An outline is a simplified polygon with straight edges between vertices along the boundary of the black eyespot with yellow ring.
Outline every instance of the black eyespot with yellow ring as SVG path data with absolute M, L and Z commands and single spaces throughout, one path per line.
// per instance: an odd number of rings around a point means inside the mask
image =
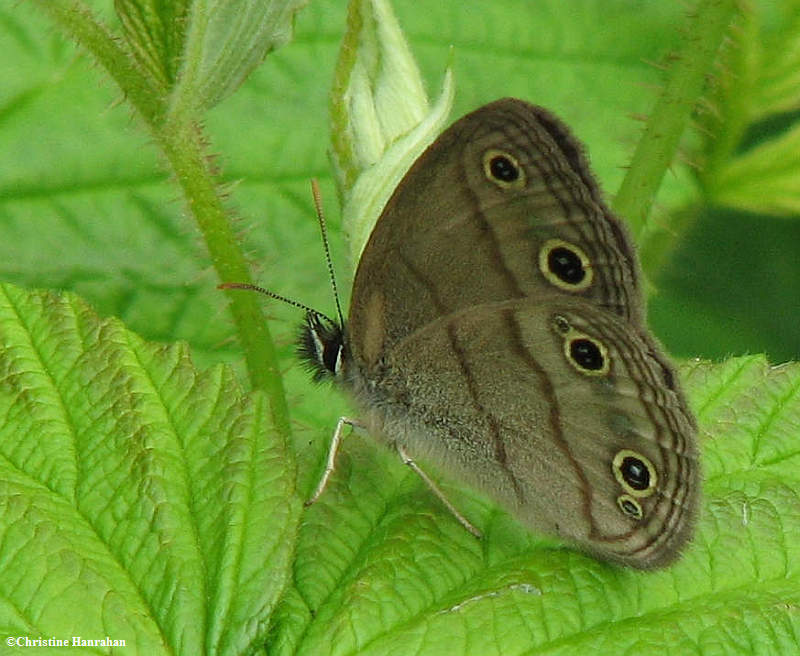
M 525 172 L 516 158 L 509 152 L 496 149 L 489 149 L 483 155 L 483 168 L 486 178 L 502 189 L 518 189 L 524 187 L 526 180 Z
M 574 339 L 569 342 L 569 356 L 572 362 L 581 369 L 587 372 L 597 372 L 606 368 L 606 358 L 602 344 L 588 337 L 583 337 Z
M 617 499 L 617 503 L 622 512 L 627 516 L 637 521 L 641 520 L 643 517 L 643 511 L 640 503 L 636 499 L 631 496 L 626 494 L 622 494 Z
M 572 327 L 569 321 L 565 316 L 559 314 L 552 317 L 552 329 L 563 338 L 563 347 L 565 356 L 570 365 L 580 373 L 591 376 L 606 376 L 610 370 L 610 358 L 606 347 L 603 342 Z
M 652 495 L 656 490 L 658 479 L 658 475 L 655 467 L 649 459 L 640 453 L 627 449 L 621 449 L 614 457 L 612 464 L 612 470 L 616 479 L 628 495 L 638 498 L 643 498 Z
M 575 292 L 587 289 L 593 283 L 593 272 L 589 257 L 580 247 L 560 239 L 549 239 L 542 246 L 539 252 L 539 268 L 547 281 L 562 290 Z

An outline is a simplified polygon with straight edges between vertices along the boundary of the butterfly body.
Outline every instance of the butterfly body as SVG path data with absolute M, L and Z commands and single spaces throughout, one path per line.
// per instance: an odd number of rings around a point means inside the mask
M 691 536 L 699 495 L 699 472 L 695 442 L 696 427 L 671 365 L 646 328 L 637 259 L 624 227 L 605 206 L 578 145 L 565 126 L 546 111 L 512 98 L 487 105 L 456 122 L 421 155 L 393 194 L 376 225 L 358 264 L 346 327 L 326 327 L 309 314 L 304 331 L 303 353 L 320 376 L 329 373 L 356 398 L 368 431 L 487 493 L 529 528 L 560 536 L 599 557 L 644 569 L 671 563 Z

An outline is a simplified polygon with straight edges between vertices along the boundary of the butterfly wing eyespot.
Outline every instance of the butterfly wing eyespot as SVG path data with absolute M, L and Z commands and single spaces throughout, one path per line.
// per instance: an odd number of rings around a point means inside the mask
M 626 493 L 634 497 L 643 498 L 651 495 L 655 492 L 658 482 L 658 476 L 655 466 L 645 455 L 629 449 L 621 449 L 615 456 L 612 463 L 612 470 L 617 481 L 622 486 Z
M 605 348 L 599 341 L 586 337 L 580 337 L 569 340 L 569 357 L 571 362 L 584 372 L 599 375 L 608 371 L 607 353 L 605 352 Z
M 641 520 L 643 517 L 643 511 L 640 503 L 636 499 L 631 496 L 626 494 L 622 494 L 617 499 L 617 503 L 621 511 L 627 516 L 637 521 Z
M 550 239 L 543 244 L 539 252 L 539 269 L 547 281 L 562 290 L 573 292 L 583 291 L 593 283 L 594 276 L 589 257 L 580 247 L 560 239 Z
M 607 348 L 602 342 L 579 331 L 571 331 L 564 338 L 564 352 L 567 360 L 573 368 L 584 375 L 595 376 L 604 376 L 610 372 L 610 360 Z
M 551 319 L 551 326 L 558 336 L 563 339 L 563 352 L 570 365 L 581 374 L 592 376 L 606 376 L 610 371 L 611 362 L 607 347 L 602 341 L 575 328 L 565 316 L 556 313 Z
M 524 170 L 519 163 L 516 157 L 509 152 L 496 149 L 489 149 L 483 155 L 483 167 L 486 178 L 502 189 L 519 189 L 525 186 L 527 178 Z

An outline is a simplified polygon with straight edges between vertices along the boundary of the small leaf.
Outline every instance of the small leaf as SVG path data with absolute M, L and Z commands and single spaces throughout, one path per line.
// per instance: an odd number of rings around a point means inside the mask
M 780 217 L 792 217 L 800 213 L 800 123 L 796 123 L 784 134 L 764 142 L 733 159 L 720 170 L 708 192 L 713 202 L 728 207 Z
M 387 0 L 350 0 L 347 27 L 337 63 L 336 78 L 331 96 L 332 147 L 331 158 L 342 201 L 343 229 L 350 248 L 352 262 L 357 262 L 375 223 L 389 197 L 409 167 L 444 127 L 453 101 L 454 90 L 452 74 L 449 69 L 445 75 L 441 96 L 433 108 L 429 107 L 419 70 Z
M 255 68 L 260 65 L 268 53 L 286 44 L 292 38 L 295 14 L 307 4 L 308 0 L 212 0 L 202 3 L 194 2 L 190 14 L 176 105 L 188 104 L 198 109 L 209 109 L 234 92 Z
M 161 0 L 115 0 L 115 8 L 123 28 L 123 32 L 131 51 L 138 62 L 148 73 L 151 79 L 158 81 L 161 91 L 166 93 L 175 81 L 184 43 L 187 11 L 191 3 L 187 0 L 165 2 Z
M 800 106 L 800 20 L 796 0 L 782 0 L 776 3 L 757 4 L 741 14 L 739 23 L 725 52 L 713 92 L 709 94 L 709 106 L 714 110 L 701 113 L 699 119 L 706 137 L 703 150 L 696 156 L 700 161 L 697 176 L 705 191 L 708 201 L 733 209 L 780 217 L 790 216 L 800 211 L 800 158 L 797 153 L 800 136 L 800 124 L 788 120 Z M 775 126 L 781 123 L 788 124 L 787 129 L 776 134 Z
M 299 506 L 293 491 L 293 462 L 269 425 L 263 396 L 243 397 L 229 369 L 220 366 L 202 374 L 193 368 L 185 347 L 148 345 L 114 320 L 102 321 L 76 296 L 26 292 L 4 285 L 0 290 L 0 566 L 0 623 L 9 635 L 106 637 L 126 641 L 126 654 L 167 654 L 239 653 L 258 645 L 287 576 Z
M 771 30 L 764 29 L 765 34 L 753 44 L 758 50 L 761 75 L 757 80 L 753 103 L 761 110 L 755 118 L 761 118 L 768 115 L 794 111 L 800 107 L 800 17 L 797 0 L 783 0 L 779 5 L 781 13 L 770 25 Z

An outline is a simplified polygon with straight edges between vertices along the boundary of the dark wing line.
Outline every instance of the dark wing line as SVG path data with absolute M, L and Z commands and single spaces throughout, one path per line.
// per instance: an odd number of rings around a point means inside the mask
M 477 191 L 467 188 L 471 195 L 473 212 L 469 213 L 469 218 L 474 221 L 479 229 L 486 237 L 490 245 L 492 254 L 492 266 L 504 277 L 511 292 L 510 298 L 516 297 L 521 298 L 525 296 L 516 277 L 505 265 L 498 239 L 492 226 L 487 220 L 480 208 L 481 201 L 476 192 Z M 477 131 L 484 129 L 484 125 L 478 122 L 473 125 L 471 131 L 464 130 L 463 138 L 471 139 Z M 474 162 L 467 162 L 462 159 L 461 164 L 462 168 L 461 177 L 464 181 L 468 179 L 467 173 L 464 169 L 475 164 Z
M 562 121 L 543 108 L 533 107 L 539 123 L 553 140 L 570 168 L 559 165 L 559 160 L 553 160 L 555 176 L 563 182 L 573 202 L 580 208 L 587 219 L 593 213 L 598 213 L 603 218 L 595 224 L 597 232 L 604 233 L 605 239 L 597 240 L 606 257 L 606 261 L 615 261 L 611 257 L 614 244 L 627 244 L 628 240 L 618 218 L 611 211 L 604 202 L 599 186 L 590 167 L 581 144 Z M 618 292 L 625 287 L 618 284 L 616 290 L 606 284 L 604 294 L 608 304 L 629 310 L 634 307 L 631 300 Z M 627 267 L 627 272 L 631 280 L 638 281 L 638 274 L 634 263 L 625 258 L 620 262 Z M 570 184 L 572 175 L 579 180 L 579 184 Z M 620 316 L 630 319 L 632 314 L 619 312 Z M 595 243 L 592 239 L 587 243 Z
M 627 240 L 617 220 L 600 199 L 599 189 L 588 170 L 581 172 L 574 168 L 578 161 L 587 167 L 583 158 L 578 158 L 565 151 L 565 143 L 571 144 L 573 153 L 580 153 L 580 147 L 560 122 L 541 108 L 535 108 L 535 119 L 531 121 L 530 106 L 526 104 L 520 110 L 515 103 L 512 110 L 504 112 L 501 120 L 487 124 L 482 116 L 475 116 L 458 133 L 458 142 L 473 140 L 476 132 L 490 130 L 503 133 L 518 151 L 530 153 L 531 145 L 538 153 L 549 154 L 556 148 L 564 157 L 533 157 L 529 162 L 549 193 L 558 203 L 566 220 L 581 236 L 585 244 L 595 249 L 598 261 L 619 262 L 628 268 L 628 273 L 632 280 L 639 279 L 632 263 L 613 252 L 615 243 L 626 244 Z M 633 319 L 631 311 L 636 305 L 623 293 L 624 286 L 619 284 L 619 276 L 606 279 L 598 277 L 604 305 L 613 312 L 628 319 Z M 478 222 L 481 230 L 490 236 L 496 256 L 495 267 L 502 259 L 491 225 L 479 210 L 480 204 L 476 191 L 472 191 L 473 205 L 476 210 L 472 217 Z M 523 296 L 518 282 L 511 272 L 503 266 L 502 271 L 512 288 L 518 291 L 517 296 Z M 462 167 L 475 166 L 474 162 L 462 161 Z M 552 133 L 556 125 L 561 126 L 559 135 Z M 599 215 L 600 221 L 590 221 L 593 215 Z M 541 123 L 544 117 L 548 120 L 547 126 Z M 466 171 L 462 171 L 462 179 L 467 179 Z
M 523 489 L 514 473 L 508 466 L 507 455 L 504 442 L 501 436 L 499 422 L 493 413 L 483 405 L 480 399 L 478 384 L 470 369 L 464 349 L 460 343 L 456 334 L 454 325 L 448 321 L 447 328 L 448 341 L 466 382 L 468 391 L 476 413 L 485 418 L 490 428 L 494 456 L 501 468 L 507 475 L 514 489 L 519 502 L 523 503 L 525 499 Z M 407 258 L 400 254 L 400 259 L 409 271 L 428 292 L 436 308 L 443 317 L 451 312 L 439 297 L 435 284 L 419 272 Z
M 515 309 L 508 308 L 503 310 L 503 317 L 512 337 L 511 341 L 515 353 L 536 375 L 550 409 L 549 418 L 549 424 L 557 446 L 566 457 L 572 466 L 577 479 L 580 483 L 583 500 L 583 514 L 585 518 L 592 526 L 592 532 L 595 528 L 593 518 L 591 514 L 592 488 L 583 470 L 580 466 L 563 434 L 560 406 L 551 380 L 547 373 L 525 346 Z
M 686 498 L 690 491 L 688 486 L 677 485 L 687 473 L 686 468 L 691 466 L 690 459 L 686 453 L 686 438 L 675 423 L 671 410 L 664 403 L 644 402 L 642 404 L 656 431 L 655 442 L 662 454 L 661 460 L 666 471 L 658 473 L 661 479 L 669 482 L 669 488 L 660 490 L 659 503 L 668 503 L 667 511 L 661 522 L 662 527 L 667 530 L 657 532 L 652 538 L 635 549 L 626 553 L 635 554 L 656 549 L 659 543 L 668 541 L 679 526 L 678 522 L 686 508 Z M 629 347 L 629 341 L 619 328 L 608 323 L 603 327 L 609 331 L 618 351 L 624 353 L 623 359 L 633 371 L 629 377 L 639 392 L 639 398 L 646 398 L 644 394 L 646 385 L 650 389 L 646 391 L 657 390 L 659 386 L 654 382 L 654 375 L 644 361 L 642 353 Z M 665 445 L 664 432 L 665 427 L 678 440 L 678 449 L 675 444 Z M 674 459 L 676 469 L 673 473 L 667 470 L 667 464 Z

